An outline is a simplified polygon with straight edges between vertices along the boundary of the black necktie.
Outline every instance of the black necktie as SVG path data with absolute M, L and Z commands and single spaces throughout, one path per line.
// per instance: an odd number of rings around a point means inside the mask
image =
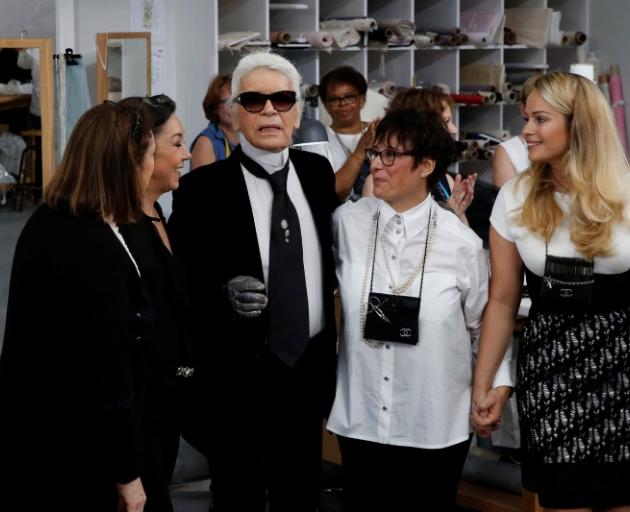
M 269 341 L 272 352 L 288 366 L 293 367 L 303 353 L 309 341 L 309 319 L 308 302 L 303 260 L 302 238 L 297 212 L 287 193 L 287 180 L 289 168 L 289 159 L 282 169 L 271 174 L 267 173 L 261 166 L 241 151 L 241 161 L 247 170 L 257 177 L 269 180 L 274 196 L 272 204 L 268 278 L 267 291 L 269 299 Z

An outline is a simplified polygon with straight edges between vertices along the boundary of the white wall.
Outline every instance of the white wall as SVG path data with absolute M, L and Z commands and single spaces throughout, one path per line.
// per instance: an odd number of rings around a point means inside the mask
M 217 11 L 216 0 L 165 0 L 166 19 L 164 91 L 160 91 L 174 99 L 177 104 L 177 110 L 186 130 L 186 138 L 189 143 L 207 123 L 201 104 L 210 79 L 219 67 L 214 58 L 216 41 L 212 35 L 217 32 L 210 27 L 217 23 L 216 16 Z M 74 12 L 75 51 L 82 54 L 84 64 L 87 70 L 93 104 L 95 100 L 95 88 L 96 65 L 99 65 L 96 53 L 96 32 L 123 32 L 131 30 L 131 0 L 74 0 L 73 8 Z M 162 201 L 166 214 L 170 214 L 170 197 L 164 197 Z M 56 0 L 62 4 L 73 0 Z M 64 30 L 73 30 L 67 23 Z
M 626 0 L 591 0 L 590 5 L 590 15 L 589 50 L 597 52 L 604 70 L 608 72 L 611 64 L 618 64 L 620 68 L 626 101 L 626 128 L 630 134 L 630 58 L 630 39 L 628 32 L 630 25 L 630 2 Z
M 23 29 L 27 30 L 29 38 L 55 38 L 55 0 L 2 0 L 0 3 L 0 38 L 19 38 L 20 34 Z

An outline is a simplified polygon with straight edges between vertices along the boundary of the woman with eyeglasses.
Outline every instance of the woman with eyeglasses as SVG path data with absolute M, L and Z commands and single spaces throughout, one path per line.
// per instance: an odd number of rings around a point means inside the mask
M 452 213 L 439 207 L 430 192 L 456 157 L 456 146 L 437 112 L 402 109 L 388 112 L 378 125 L 373 146 L 368 149 L 375 196 L 343 204 L 334 214 L 333 222 L 337 275 L 342 305 L 342 316 L 336 394 L 327 428 L 339 436 L 345 479 L 344 491 L 349 512 L 427 510 L 452 511 L 460 475 L 471 439 L 470 414 L 473 360 L 488 289 L 488 271 L 481 240 Z M 496 385 L 510 384 L 508 366 L 504 364 Z
M 365 154 L 366 149 L 372 144 L 376 122 L 366 123 L 361 120 L 360 113 L 366 101 L 367 85 L 366 79 L 356 70 L 350 66 L 341 66 L 326 73 L 321 79 L 319 87 L 320 96 L 324 105 L 332 120 L 331 126 L 326 128 L 331 151 L 330 161 L 335 173 L 336 191 L 340 200 L 344 201 L 349 198 L 355 199 L 361 196 L 364 182 L 369 173 L 369 164 L 366 159 Z
M 45 191 L 44 202 L 31 216 L 19 237 L 11 277 L 5 334 L 0 363 L 0 409 L 2 413 L 2 433 L 0 437 L 0 509 L 89 511 L 142 511 L 146 499 L 142 484 L 141 425 L 146 358 L 152 344 L 152 310 L 141 280 L 140 269 L 118 228 L 141 217 L 141 198 L 153 172 L 154 138 L 141 113 L 110 102 L 89 109 L 78 121 L 66 147 L 62 162 Z
M 191 407 L 200 407 L 199 403 L 191 405 L 191 390 L 190 381 L 194 374 L 192 349 L 189 334 L 189 305 L 185 289 L 183 271 L 173 255 L 170 241 L 165 227 L 165 219 L 158 201 L 163 194 L 177 189 L 185 162 L 191 158 L 186 146 L 184 129 L 177 114 L 175 102 L 166 95 L 142 98 L 128 98 L 121 101 L 121 105 L 141 112 L 155 139 L 154 171 L 142 198 L 142 216 L 138 222 L 121 226 L 121 232 L 138 265 L 154 309 L 155 343 L 147 365 L 147 380 L 142 428 L 144 463 L 141 476 L 147 497 L 145 512 L 172 511 L 169 487 L 176 461 L 180 436 L 191 423 Z
M 210 163 L 227 158 L 238 143 L 238 132 L 233 126 L 228 102 L 231 97 L 231 75 L 219 74 L 212 79 L 203 101 L 203 107 L 205 115 L 209 122 L 207 127 L 201 132 L 197 136 L 193 141 L 190 148 L 192 153 L 191 170 Z
M 434 111 L 440 115 L 448 131 L 454 139 L 457 135 L 458 129 L 454 124 L 452 112 L 455 106 L 451 96 L 440 91 L 431 89 L 418 89 L 411 88 L 398 92 L 390 102 L 389 111 L 402 108 L 413 109 L 417 111 Z M 445 173 L 443 177 L 438 181 L 431 192 L 439 202 L 454 213 L 468 226 L 468 222 L 465 213 L 474 198 L 474 188 L 478 174 L 472 174 L 463 179 L 460 173 L 456 175 L 454 179 L 449 175 Z M 368 176 L 363 191 L 363 196 L 372 196 L 372 178 Z

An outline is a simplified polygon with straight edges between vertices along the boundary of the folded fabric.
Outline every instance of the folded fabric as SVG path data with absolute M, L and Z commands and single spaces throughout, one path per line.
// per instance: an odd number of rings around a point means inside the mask
M 238 49 L 247 46 L 269 46 L 272 42 L 260 38 L 260 32 L 240 31 L 234 32 L 219 33 L 218 44 L 219 50 L 226 49 Z

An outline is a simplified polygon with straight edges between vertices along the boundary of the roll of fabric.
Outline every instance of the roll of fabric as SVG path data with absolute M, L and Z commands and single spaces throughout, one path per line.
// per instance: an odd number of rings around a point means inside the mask
M 562 38 L 562 43 L 561 41 L 562 46 L 580 46 L 585 43 L 587 39 L 587 35 L 581 31 L 572 32 L 564 31 Z
M 476 46 L 484 46 L 489 45 L 491 41 L 487 35 L 465 35 L 467 36 L 470 43 Z M 462 44 L 466 44 L 464 43 L 459 43 Z
M 509 28 L 505 27 L 504 30 L 504 36 L 503 41 L 505 45 L 512 45 L 516 44 L 517 40 L 517 36 L 515 32 Z
M 462 33 L 456 36 L 457 40 L 457 45 L 464 45 L 468 44 L 470 40 L 468 36 L 464 33 Z
M 371 81 L 368 85 L 369 89 L 379 93 L 386 97 L 391 98 L 395 95 L 397 89 L 397 85 L 392 80 L 387 80 L 385 81 Z
M 290 42 L 292 37 L 290 33 L 285 31 L 272 31 L 269 38 L 272 44 L 286 44 Z
M 627 155 L 628 152 L 626 127 L 625 122 L 625 108 L 624 97 L 620 73 L 619 66 L 616 65 L 611 66 L 609 81 L 609 86 L 611 102 L 620 140 Z
M 489 92 L 496 92 L 496 86 L 492 85 L 481 85 L 469 84 L 465 84 L 460 86 L 460 93 L 476 93 L 480 91 Z
M 375 19 L 365 17 L 367 18 L 336 18 L 330 19 L 320 22 L 320 27 L 321 29 L 329 32 L 334 29 L 338 29 L 351 28 L 359 32 L 369 32 L 379 27 Z
M 600 74 L 598 78 L 598 85 L 600 90 L 607 100 L 610 105 L 611 101 L 609 87 L 609 75 L 607 74 Z
M 428 32 L 427 33 L 417 34 L 414 35 L 414 40 L 416 48 L 426 48 L 437 44 L 437 34 Z
M 368 33 L 368 36 L 371 41 L 375 41 L 387 43 L 394 35 L 394 31 L 388 28 L 380 27 Z
M 451 94 L 452 99 L 455 103 L 469 105 L 483 105 L 488 104 L 488 99 L 484 95 L 480 94 Z
M 502 92 L 502 97 L 504 102 L 509 103 L 514 103 L 518 100 L 518 96 L 515 91 L 511 90 L 506 90 L 505 88 Z
M 313 98 L 318 96 L 319 94 L 319 86 L 316 84 L 309 84 L 305 83 L 300 86 L 302 87 L 301 88 L 302 96 L 306 98 Z
M 377 21 L 379 29 L 387 29 L 392 30 L 395 34 L 401 38 L 411 37 L 414 36 L 416 30 L 416 26 L 414 22 L 410 20 L 404 19 L 378 19 Z
M 315 32 L 303 32 L 302 37 L 311 44 L 312 47 L 317 48 L 330 48 L 333 44 L 333 37 L 330 33 L 323 31 L 317 31 Z
M 461 34 L 463 32 L 460 27 L 448 26 L 432 26 L 428 25 L 430 26 L 425 26 L 419 27 L 419 31 L 426 32 L 433 32 L 443 34 L 451 34 L 456 36 Z
M 437 44 L 441 46 L 456 46 L 458 43 L 458 39 L 457 35 L 448 33 L 439 33 L 437 37 Z
M 333 39 L 333 45 L 338 48 L 345 48 L 351 46 L 356 46 L 360 44 L 361 40 L 361 36 L 359 32 L 354 29 L 350 28 L 341 28 L 337 29 L 327 29 L 327 33 L 331 35 Z

